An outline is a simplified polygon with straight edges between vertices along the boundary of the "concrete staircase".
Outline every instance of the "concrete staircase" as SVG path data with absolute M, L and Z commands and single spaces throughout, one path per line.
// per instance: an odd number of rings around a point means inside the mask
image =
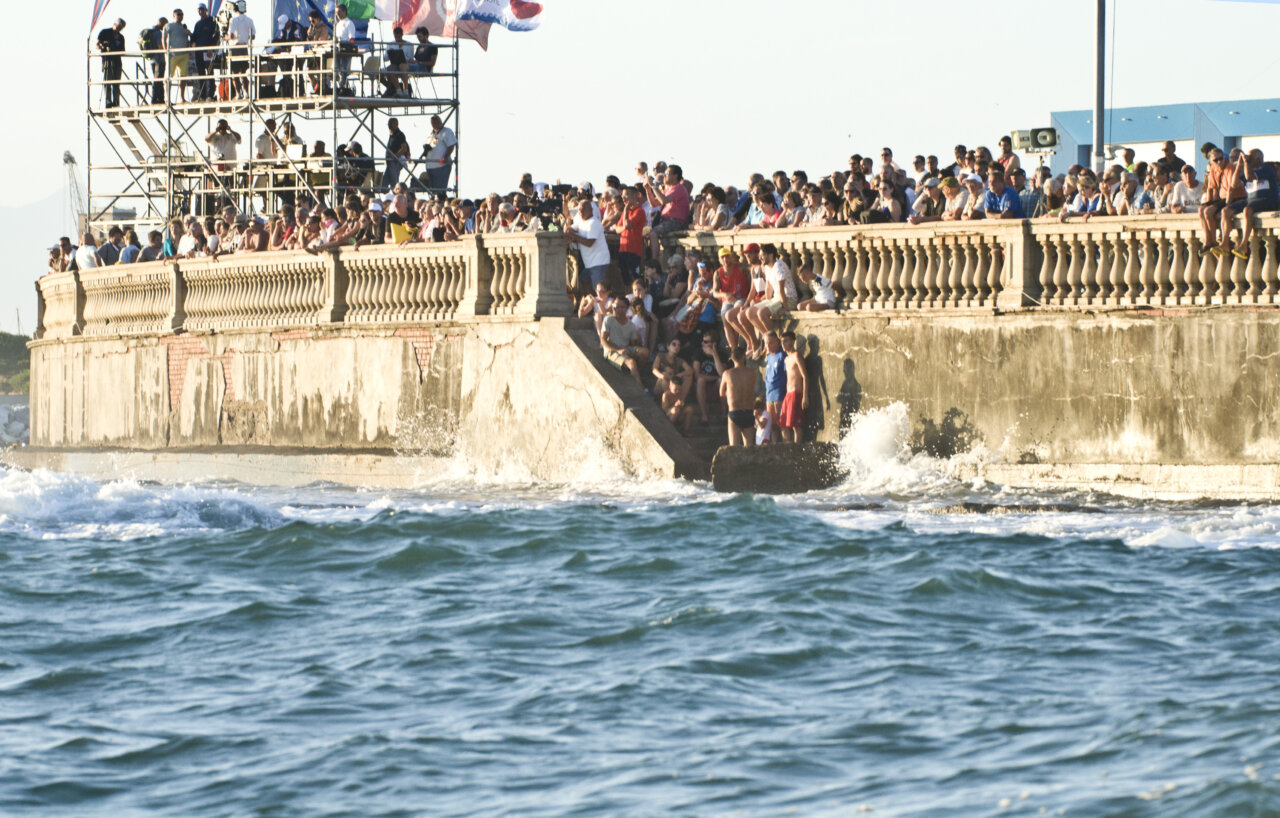
M 687 479 L 710 480 L 710 465 L 716 450 L 725 438 L 723 419 L 712 415 L 711 425 L 694 427 L 688 437 L 684 436 L 667 418 L 654 398 L 637 385 L 631 376 L 616 369 L 604 359 L 591 319 L 565 319 L 566 333 L 624 403 L 629 411 L 641 424 L 653 439 L 674 462 L 677 475 Z

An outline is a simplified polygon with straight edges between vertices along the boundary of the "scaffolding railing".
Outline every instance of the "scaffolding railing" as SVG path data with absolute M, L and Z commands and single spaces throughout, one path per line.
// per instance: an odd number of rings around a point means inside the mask
M 230 205 L 245 213 L 271 213 L 304 197 L 315 203 L 338 202 L 346 190 L 385 192 L 400 181 L 423 193 L 446 196 L 458 190 L 458 148 L 450 155 L 448 184 L 433 189 L 427 172 L 427 150 L 392 153 L 386 119 L 400 119 L 402 133 L 426 140 L 430 134 L 410 122 L 435 115 L 458 135 L 458 40 L 430 43 L 435 60 L 416 62 L 417 42 L 364 42 L 354 45 L 329 40 L 248 46 L 89 53 L 87 63 L 89 228 L 103 232 L 116 223 L 148 229 L 185 214 L 207 215 Z M 225 118 L 234 137 L 210 139 Z M 300 128 L 321 132 L 310 146 L 302 142 Z M 360 155 L 343 155 L 358 141 Z

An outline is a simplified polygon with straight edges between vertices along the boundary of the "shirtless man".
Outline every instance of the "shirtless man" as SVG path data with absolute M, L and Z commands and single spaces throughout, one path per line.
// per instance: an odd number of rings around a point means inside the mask
M 803 424 L 803 415 L 808 406 L 807 383 L 804 362 L 800 356 L 795 343 L 796 335 L 792 332 L 786 332 L 781 337 L 782 348 L 786 355 L 787 393 L 782 403 L 778 421 L 783 442 L 799 443 L 799 431 Z
M 266 251 L 270 237 L 257 219 L 249 219 L 247 228 L 242 236 L 240 245 L 237 252 L 242 253 Z
M 757 373 L 754 367 L 747 367 L 745 354 L 742 349 L 734 348 L 731 355 L 733 366 L 722 374 L 719 392 L 722 399 L 726 402 L 728 410 L 727 416 L 728 446 L 751 446 L 754 441 L 755 415 L 753 410 L 755 395 Z
M 678 337 L 670 341 L 665 352 L 654 357 L 652 371 L 655 378 L 655 392 L 660 395 L 665 395 L 670 383 L 674 382 L 679 386 L 678 394 L 681 399 L 686 399 L 693 383 L 693 370 L 690 364 L 679 355 L 683 343 Z

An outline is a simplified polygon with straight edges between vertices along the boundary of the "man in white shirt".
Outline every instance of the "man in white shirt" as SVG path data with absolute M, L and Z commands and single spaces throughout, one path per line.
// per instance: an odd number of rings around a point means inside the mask
M 75 250 L 74 257 L 79 271 L 83 271 L 101 266 L 99 260 L 95 240 L 92 233 L 85 232 L 82 237 L 82 244 Z
M 227 26 L 225 40 L 232 45 L 231 54 L 230 69 L 238 96 L 247 97 L 249 88 L 248 81 L 244 74 L 248 71 L 249 62 L 248 58 L 249 47 L 256 36 L 256 28 L 251 18 L 245 13 L 246 7 L 245 0 L 240 0 L 236 5 L 236 12 Z
M 337 52 L 335 63 L 341 92 L 350 96 L 351 92 L 347 85 L 347 80 L 350 73 L 352 58 L 357 52 L 354 42 L 357 33 L 354 21 L 349 18 L 346 3 L 339 3 L 336 7 L 336 13 L 337 21 L 334 28 L 334 33 L 337 44 Z
M 779 257 L 777 247 L 772 244 L 764 244 L 759 248 L 766 284 L 764 299 L 759 306 L 746 310 L 745 316 L 759 331 L 762 338 L 774 331 L 773 323 L 774 319 L 797 307 L 798 294 L 789 266 Z
M 611 257 L 601 220 L 594 215 L 591 200 L 583 200 L 579 205 L 577 217 L 570 228 L 566 229 L 565 236 L 570 243 L 578 246 L 582 257 L 582 262 L 591 284 L 593 290 L 601 283 L 606 281 L 609 263 Z
M 215 130 L 207 135 L 206 141 L 211 147 L 213 161 L 220 163 L 219 170 L 228 169 L 225 163 L 234 162 L 237 158 L 236 145 L 241 144 L 242 138 L 240 134 L 230 129 L 228 121 L 224 119 L 219 119 L 216 125 Z
M 266 130 L 255 139 L 255 160 L 268 160 L 276 158 L 279 153 L 275 137 L 277 124 L 273 117 L 265 122 Z
M 1202 191 L 1201 183 L 1197 180 L 1194 166 L 1185 163 L 1180 170 L 1181 180 L 1175 184 L 1168 201 L 1169 210 L 1173 213 L 1198 213 Z
M 447 192 L 452 165 L 452 156 L 457 144 L 457 140 L 453 130 L 445 126 L 437 114 L 431 118 L 432 133 L 424 147 L 424 155 L 426 162 L 427 183 L 431 192 L 441 194 Z

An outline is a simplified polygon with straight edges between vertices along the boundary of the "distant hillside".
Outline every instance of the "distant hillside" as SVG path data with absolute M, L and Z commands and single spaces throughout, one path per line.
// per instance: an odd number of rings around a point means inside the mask
M 26 336 L 0 332 L 0 393 L 17 394 L 26 394 L 28 390 L 30 356 L 25 344 L 31 339 Z

